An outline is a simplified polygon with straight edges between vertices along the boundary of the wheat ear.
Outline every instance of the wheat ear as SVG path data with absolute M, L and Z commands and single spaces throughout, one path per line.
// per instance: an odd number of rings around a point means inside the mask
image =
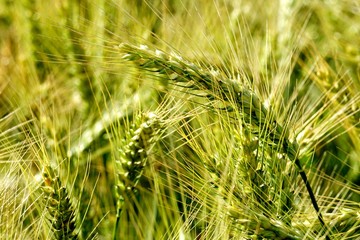
M 160 134 L 161 128 L 161 120 L 153 113 L 147 113 L 135 120 L 135 122 L 123 140 L 123 146 L 120 150 L 120 158 L 116 163 L 116 168 L 118 177 L 117 186 L 116 184 L 117 212 L 114 233 L 114 239 L 116 239 L 121 212 L 124 204 L 136 191 L 136 187 L 147 163 L 148 154 L 149 154 L 152 147 L 156 142 Z
M 254 237 L 254 239 L 260 238 L 261 239 L 281 239 L 298 240 L 302 239 L 302 235 L 298 229 L 288 226 L 281 221 L 271 219 L 267 216 L 260 214 L 255 213 L 255 216 L 252 212 L 250 215 L 245 212 L 241 209 L 241 215 L 238 210 L 230 208 L 228 210 L 228 214 L 230 217 L 235 219 L 235 222 L 240 230 L 244 230 L 249 232 L 250 236 Z
M 244 123 L 256 133 L 263 132 L 267 134 L 267 143 L 271 146 L 274 144 L 280 146 L 279 151 L 286 154 L 295 164 L 305 185 L 321 225 L 326 229 L 326 225 L 324 221 L 314 194 L 298 157 L 299 147 L 295 141 L 291 143 L 287 130 L 282 127 L 276 120 L 275 114 L 270 109 L 265 107 L 257 96 L 249 89 L 240 85 L 226 76 L 221 76 L 220 72 L 212 69 L 207 71 L 196 65 L 183 59 L 182 57 L 176 54 L 166 54 L 160 50 L 152 51 L 146 46 L 137 47 L 127 44 L 121 44 L 119 48 L 121 52 L 125 53 L 124 59 L 135 63 L 142 69 L 164 75 L 175 84 L 191 90 L 198 90 L 206 92 L 206 96 L 209 100 L 214 101 L 219 100 L 226 103 L 231 103 L 235 102 L 237 111 L 241 114 Z M 233 112 L 232 106 L 230 106 L 226 109 Z M 330 238 L 325 235 L 326 239 Z
M 75 212 L 70 201 L 70 198 L 66 188 L 61 182 L 58 176 L 56 176 L 52 167 L 46 166 L 43 171 L 43 177 L 44 183 L 42 188 L 45 195 L 45 199 L 47 204 L 47 208 L 51 218 L 49 219 L 53 230 L 55 239 L 59 240 L 72 239 L 79 239 L 75 231 L 76 226 L 75 223 Z
M 360 206 L 357 206 L 357 209 L 345 208 L 340 209 L 341 214 L 332 216 L 329 224 L 332 229 L 336 232 L 340 232 L 345 233 L 349 236 L 352 236 L 349 234 L 353 234 L 357 232 L 359 234 L 354 234 L 359 237 L 360 227 Z

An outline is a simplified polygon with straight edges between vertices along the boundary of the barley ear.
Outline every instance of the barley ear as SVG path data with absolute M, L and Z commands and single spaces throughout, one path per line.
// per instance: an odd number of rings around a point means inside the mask
M 278 151 L 287 155 L 290 160 L 294 162 L 305 185 L 319 220 L 324 229 L 327 229 L 315 197 L 298 157 L 299 149 L 298 143 L 290 141 L 288 131 L 277 120 L 275 113 L 265 106 L 257 95 L 249 88 L 241 85 L 220 72 L 213 69 L 204 69 L 188 61 L 176 54 L 170 54 L 168 55 L 163 52 L 158 50 L 152 51 L 146 46 L 137 47 L 127 44 L 122 44 L 118 47 L 125 54 L 123 58 L 136 64 L 142 69 L 165 76 L 176 85 L 183 87 L 192 91 L 201 91 L 206 93 L 205 97 L 211 101 L 215 101 L 219 100 L 228 105 L 225 109 L 228 109 L 232 111 L 236 110 L 241 115 L 243 123 L 255 134 L 266 133 L 264 143 L 270 145 L 270 148 L 274 144 L 278 146 Z M 326 239 L 330 238 L 325 234 Z M 234 110 L 234 100 L 236 105 Z
M 356 209 L 347 208 L 344 208 L 340 209 L 340 214 L 335 215 L 332 219 L 329 224 L 333 231 L 339 233 L 346 233 L 348 237 L 349 236 L 353 236 L 350 234 L 359 233 L 360 231 L 360 208 Z
M 117 210 L 116 221 L 114 231 L 114 239 L 116 239 L 120 217 L 123 207 L 127 200 L 132 198 L 137 191 L 136 187 L 142 175 L 144 169 L 147 163 L 148 154 L 149 154 L 153 146 L 158 139 L 161 129 L 161 120 L 153 113 L 147 113 L 137 118 L 123 140 L 123 146 L 120 150 L 120 158 L 116 162 L 116 173 L 118 177 L 116 187 Z
M 67 239 L 78 239 L 77 233 L 75 231 L 76 227 L 75 220 L 75 212 L 73 207 L 70 201 L 70 197 L 67 190 L 66 186 L 62 185 L 62 184 L 59 178 L 55 173 L 52 167 L 46 166 L 43 171 L 43 180 L 44 180 L 42 189 L 45 196 L 46 203 L 48 212 L 50 216 L 49 221 L 51 225 L 53 232 L 54 239 L 60 240 Z

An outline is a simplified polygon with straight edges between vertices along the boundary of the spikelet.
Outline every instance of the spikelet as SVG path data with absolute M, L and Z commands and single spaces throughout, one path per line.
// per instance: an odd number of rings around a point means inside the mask
M 353 236 L 357 232 L 359 236 L 360 226 L 360 212 L 359 207 L 357 210 L 355 209 L 344 208 L 340 210 L 340 214 L 339 215 L 335 215 L 330 222 L 330 226 L 333 230 L 334 232 L 345 233 L 349 236 Z
M 256 239 L 285 239 L 298 240 L 303 239 L 303 233 L 296 228 L 289 226 L 278 220 L 270 219 L 270 218 L 260 214 L 252 213 L 250 215 L 246 214 L 242 210 L 240 215 L 238 210 L 230 208 L 229 207 L 228 212 L 229 217 L 234 218 L 237 226 L 236 230 L 240 230 L 243 232 L 247 232 L 247 236 Z
M 54 171 L 51 166 L 45 166 L 43 172 L 43 177 L 44 183 L 42 188 L 44 193 L 47 207 L 50 217 L 49 221 L 50 221 L 53 232 L 54 239 L 60 240 L 64 239 L 78 239 L 77 233 L 75 231 L 76 226 L 75 223 L 75 212 L 70 201 L 70 198 L 66 188 L 61 182 L 59 178 Z

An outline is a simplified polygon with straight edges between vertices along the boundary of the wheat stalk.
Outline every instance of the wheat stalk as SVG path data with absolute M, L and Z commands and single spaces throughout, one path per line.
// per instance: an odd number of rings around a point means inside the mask
M 75 231 L 76 226 L 75 223 L 75 212 L 70 201 L 70 197 L 65 186 L 61 182 L 58 176 L 56 176 L 52 167 L 46 166 L 43 171 L 43 180 L 44 180 L 42 189 L 45 195 L 45 199 L 47 204 L 47 208 L 51 218 L 49 219 L 53 230 L 55 239 L 78 239 L 77 233 Z
M 144 168 L 146 165 L 148 156 L 152 147 L 157 141 L 160 134 L 161 126 L 161 122 L 158 116 L 151 112 L 144 115 L 135 120 L 135 122 L 123 140 L 124 141 L 123 146 L 120 150 L 120 159 L 116 161 L 117 166 L 116 167 L 118 179 L 116 187 L 117 209 L 116 222 L 114 232 L 114 239 L 116 239 L 120 217 L 123 206 L 127 199 L 130 199 L 137 192 L 136 187 L 142 175 Z
M 278 151 L 287 155 L 289 159 L 294 162 L 305 185 L 321 225 L 326 228 L 325 224 L 314 194 L 298 157 L 299 149 L 299 145 L 294 141 L 290 142 L 288 131 L 276 121 L 276 116 L 270 109 L 265 107 L 255 93 L 248 88 L 240 86 L 238 83 L 230 79 L 226 76 L 221 76 L 220 72 L 213 69 L 207 71 L 196 65 L 183 59 L 182 57 L 176 54 L 172 54 L 168 55 L 163 52 L 158 50 L 154 51 L 149 50 L 147 46 L 136 47 L 128 44 L 121 44 L 119 48 L 121 52 L 125 53 L 124 59 L 135 63 L 142 69 L 164 75 L 176 85 L 195 91 L 204 91 L 207 98 L 211 101 L 221 101 L 225 103 L 236 103 L 236 110 L 231 106 L 225 107 L 229 111 L 236 111 L 241 114 L 244 124 L 255 134 L 266 133 L 265 139 L 267 144 L 271 146 L 278 145 Z M 325 239 L 330 239 L 327 235 Z

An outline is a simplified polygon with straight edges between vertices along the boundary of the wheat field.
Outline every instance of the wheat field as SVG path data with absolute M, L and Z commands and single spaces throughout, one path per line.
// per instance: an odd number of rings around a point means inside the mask
M 360 239 L 360 3 L 356 0 L 316 0 L 312 1 L 286 0 L 268 1 L 236 0 L 88 0 L 20 1 L 3 0 L 0 6 L 0 239 L 175 239 L 183 240 L 192 239 Z

